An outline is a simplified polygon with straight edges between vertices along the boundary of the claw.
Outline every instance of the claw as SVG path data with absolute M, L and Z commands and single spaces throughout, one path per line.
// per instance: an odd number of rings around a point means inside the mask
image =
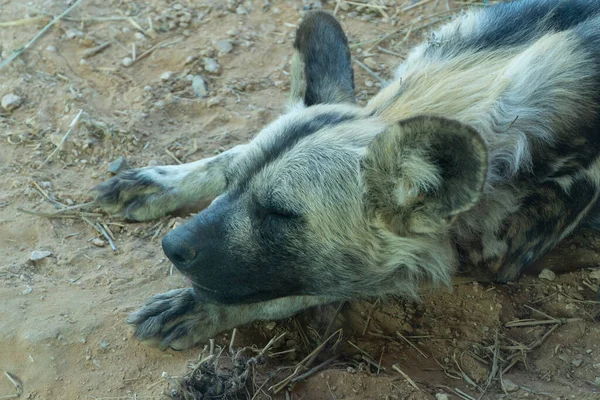
M 190 347 L 195 343 L 194 329 L 203 322 L 214 323 L 212 319 L 198 310 L 198 304 L 195 299 L 192 289 L 178 289 L 151 297 L 142 308 L 129 315 L 126 322 L 135 326 L 134 336 L 141 341 L 151 341 L 163 350 L 170 347 L 174 349 L 179 350 Z M 210 327 L 206 328 L 211 331 Z

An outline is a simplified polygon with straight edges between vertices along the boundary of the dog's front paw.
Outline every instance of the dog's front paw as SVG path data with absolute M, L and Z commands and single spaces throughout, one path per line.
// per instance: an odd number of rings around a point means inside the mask
M 162 349 L 171 348 L 177 350 L 190 348 L 224 330 L 230 328 L 225 323 L 225 307 L 207 303 L 199 303 L 194 296 L 193 289 L 178 289 L 154 296 L 141 308 L 128 317 L 127 322 L 135 327 L 135 337 L 152 345 L 157 345 Z
M 97 204 L 108 213 L 115 215 L 122 216 L 135 221 L 144 221 L 159 218 L 177 209 L 180 205 L 176 197 L 176 188 L 169 186 L 168 172 L 165 167 L 147 167 L 127 171 L 110 179 L 94 188 L 97 193 L 96 200 Z

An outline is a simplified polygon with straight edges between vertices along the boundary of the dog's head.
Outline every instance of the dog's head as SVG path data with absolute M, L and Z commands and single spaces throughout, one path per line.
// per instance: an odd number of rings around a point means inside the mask
M 252 302 L 294 295 L 326 295 L 343 298 L 395 289 L 401 294 L 413 291 L 417 280 L 422 277 L 440 281 L 448 280 L 450 256 L 445 234 L 456 216 L 470 208 L 479 200 L 487 168 L 487 151 L 481 137 L 471 128 L 455 121 L 431 116 L 421 116 L 388 124 L 355 104 L 353 74 L 348 43 L 339 23 L 325 12 L 307 14 L 298 30 L 292 69 L 292 96 L 297 105 L 263 130 L 226 171 L 227 190 L 205 210 L 164 237 L 163 248 L 176 267 L 192 280 L 198 294 L 207 300 L 224 303 Z

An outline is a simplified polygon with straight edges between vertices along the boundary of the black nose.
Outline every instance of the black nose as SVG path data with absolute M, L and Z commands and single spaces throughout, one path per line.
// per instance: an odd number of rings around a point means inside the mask
M 173 263 L 178 269 L 183 270 L 194 260 L 197 254 L 191 244 L 189 243 L 175 230 L 164 236 L 162 240 L 162 247 L 165 254 Z

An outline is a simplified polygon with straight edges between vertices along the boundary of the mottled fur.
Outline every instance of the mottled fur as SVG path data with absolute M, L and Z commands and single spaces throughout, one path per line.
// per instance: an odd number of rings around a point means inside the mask
M 600 213 L 600 3 L 595 0 L 524 0 L 464 13 L 432 35 L 429 41 L 414 49 L 398 69 L 394 80 L 363 108 L 354 104 L 353 77 L 346 37 L 333 17 L 322 12 L 308 13 L 298 30 L 292 72 L 292 104 L 289 111 L 264 129 L 254 140 L 215 157 L 184 165 L 133 170 L 100 185 L 98 201 L 107 210 L 137 220 L 156 218 L 193 201 L 216 199 L 207 209 L 164 237 L 163 249 L 180 271 L 192 279 L 194 287 L 158 295 L 130 318 L 140 338 L 158 340 L 163 347 L 186 348 L 221 331 L 253 320 L 281 318 L 313 305 L 337 300 L 386 295 L 417 296 L 419 283 L 448 284 L 458 267 L 487 271 L 499 282 L 518 278 L 533 263 L 581 224 L 598 228 Z

